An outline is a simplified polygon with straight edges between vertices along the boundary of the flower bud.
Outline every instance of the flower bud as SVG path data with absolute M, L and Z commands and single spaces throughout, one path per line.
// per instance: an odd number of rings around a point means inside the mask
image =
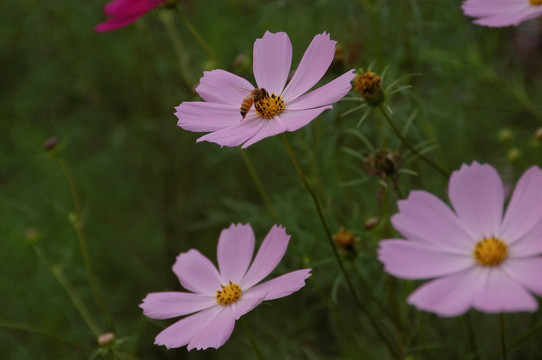
M 377 217 L 372 216 L 374 217 L 369 217 L 365 222 L 364 227 L 367 231 L 371 230 L 377 226 L 379 225 L 380 219 Z
M 515 147 L 508 150 L 507 157 L 508 162 L 513 163 L 517 161 L 522 155 L 522 154 L 521 150 Z
M 542 141 L 542 127 L 540 127 L 536 129 L 535 133 L 535 137 L 538 141 Z
M 499 141 L 504 142 L 502 143 L 509 142 L 513 137 L 513 133 L 511 129 L 507 128 L 501 128 L 499 131 L 497 136 Z
M 381 86 L 381 78 L 375 73 L 370 71 L 364 72 L 360 68 L 357 75 L 353 81 L 353 90 L 359 93 L 369 106 L 373 107 L 377 107 L 383 102 L 385 98 L 384 93 Z
M 372 176 L 377 176 L 383 179 L 390 177 L 397 179 L 398 175 L 398 172 L 402 162 L 402 158 L 400 154 L 387 149 L 382 150 L 375 150 L 365 158 L 364 163 L 364 167 L 368 174 Z
M 339 231 L 332 236 L 333 240 L 334 240 L 338 247 L 347 253 L 354 253 L 355 251 L 354 245 L 360 240 L 350 231 L 344 228 L 345 227 L 340 227 Z
M 40 233 L 34 228 L 30 227 L 26 229 L 25 230 L 23 234 L 24 239 L 31 244 L 34 244 L 38 242 L 40 238 Z
M 115 335 L 111 332 L 107 332 L 109 333 L 105 333 L 98 336 L 97 342 L 100 347 L 106 347 L 112 344 L 115 340 Z
M 44 150 L 47 152 L 53 151 L 60 143 L 59 139 L 56 137 L 49 137 L 44 143 Z

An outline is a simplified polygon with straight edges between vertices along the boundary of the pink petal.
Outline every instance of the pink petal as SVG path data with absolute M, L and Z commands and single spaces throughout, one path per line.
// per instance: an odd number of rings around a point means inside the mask
M 176 274 L 182 286 L 189 291 L 206 295 L 215 295 L 217 290 L 220 289 L 221 278 L 213 263 L 194 248 L 185 253 L 181 253 L 177 258 L 173 268 L 174 273 Z
M 411 241 L 423 242 L 427 244 L 432 244 L 442 249 L 455 249 L 459 250 L 464 249 L 470 249 L 478 239 L 466 229 L 461 221 L 451 209 L 439 199 L 430 193 L 423 191 L 412 191 L 406 200 L 400 200 L 398 203 L 399 213 L 395 214 L 391 219 L 394 228 Z
M 287 104 L 287 110 L 301 110 L 315 108 L 335 103 L 344 97 L 351 88 L 351 81 L 355 76 L 354 70 L 351 70 L 330 82 L 322 86 L 295 99 Z
M 486 17 L 494 15 L 505 14 L 521 11 L 529 6 L 527 1 L 523 0 L 467 0 L 461 6 L 465 14 L 465 15 L 473 17 Z
M 244 278 L 239 285 L 244 289 L 248 289 L 266 277 L 278 264 L 284 255 L 291 235 L 286 234 L 284 227 L 278 225 L 274 225 L 269 232 L 263 241 L 252 264 Z
M 502 182 L 498 174 L 494 168 L 486 164 L 481 165 L 474 161 L 470 166 L 465 164 L 457 171 L 452 174 L 449 183 L 449 196 L 455 210 L 462 222 L 471 229 L 474 236 L 479 240 L 484 237 L 495 236 L 499 234 L 504 197 L 504 190 Z
M 302 110 L 287 110 L 280 114 L 280 117 L 287 127 L 287 131 L 291 132 L 303 127 L 309 123 L 317 117 L 324 111 L 332 108 L 332 104 L 327 106 L 323 106 L 318 108 Z
M 518 259 L 510 258 L 505 261 L 502 266 L 504 271 L 511 277 L 526 288 L 540 296 L 542 296 L 542 257 L 533 257 L 531 258 L 522 258 Z
M 242 147 L 243 149 L 265 138 L 270 137 L 284 132 L 288 129 L 286 125 L 279 116 L 275 116 L 274 118 L 270 119 L 261 119 L 262 125 L 258 132 L 251 137 L 244 143 Z
M 533 7 L 529 7 L 521 10 L 521 11 L 513 13 L 505 13 L 497 15 L 481 18 L 474 21 L 475 24 L 493 27 L 516 26 L 520 23 L 527 20 L 540 16 L 542 14 L 541 10 Z
M 229 305 L 230 308 L 234 315 L 234 318 L 237 320 L 242 316 L 249 312 L 259 305 L 265 298 L 262 296 L 251 296 L 253 295 L 244 291 L 243 292 L 242 297 L 238 301 L 233 304 Z
M 499 266 L 494 268 L 486 268 L 482 269 L 483 273 L 480 277 L 484 279 L 483 285 L 472 290 L 476 292 L 474 300 L 474 307 L 478 310 L 489 313 L 529 311 L 535 311 L 538 307 L 536 300 L 520 283 L 510 276 Z
M 238 116 L 239 114 L 240 107 L 244 99 L 255 87 L 245 79 L 224 70 L 218 69 L 219 70 L 208 71 L 204 72 L 204 76 L 200 79 L 200 83 L 196 89 L 197 93 L 206 101 L 233 105 L 237 108 Z
M 131 14 L 140 14 L 144 13 L 153 9 L 165 0 L 114 0 L 104 6 L 104 14 L 111 16 Z
M 541 254 L 542 252 L 542 221 L 533 229 L 527 234 L 517 241 L 516 241 L 509 245 L 508 249 L 509 253 L 509 257 L 529 257 Z
M 222 146 L 234 147 L 243 144 L 260 130 L 264 124 L 261 118 L 254 112 L 248 114 L 244 120 L 240 119 L 234 124 L 201 137 L 197 139 L 197 142 L 206 141 L 216 143 Z
M 460 315 L 466 312 L 472 305 L 474 297 L 476 293 L 476 289 L 482 287 L 483 283 L 483 279 L 480 275 L 481 271 L 480 267 L 474 267 L 465 271 L 457 273 L 428 282 L 421 286 L 408 297 L 407 302 L 417 307 L 418 309 L 435 313 L 441 316 L 447 317 Z
M 187 347 L 189 351 L 193 349 L 202 350 L 209 348 L 213 348 L 217 349 L 223 345 L 228 340 L 232 333 L 234 328 L 235 322 L 234 314 L 230 306 L 222 306 L 222 308 L 218 311 L 212 321 L 203 329 L 196 334 L 190 341 Z
M 177 107 L 175 115 L 179 118 L 177 125 L 186 130 L 196 132 L 207 132 L 220 130 L 231 126 L 240 124 L 242 118 L 237 107 L 225 104 L 204 102 L 183 102 Z
M 509 203 L 503 222 L 500 236 L 509 243 L 516 241 L 533 229 L 542 220 L 542 171 L 538 166 L 533 166 L 526 171 L 519 180 Z
M 103 22 L 98 24 L 94 28 L 94 32 L 106 32 L 114 30 L 123 27 L 132 23 L 138 19 L 144 14 L 134 14 L 134 15 L 114 17 L 115 18 L 110 18 Z
M 104 10 L 105 14 L 109 16 L 107 20 L 95 26 L 94 30 L 97 32 L 107 32 L 127 25 L 135 21 L 140 17 L 157 6 L 165 0 L 116 0 L 105 5 Z
M 283 98 L 289 103 L 312 88 L 323 76 L 329 67 L 334 56 L 336 41 L 330 40 L 330 35 L 325 32 L 315 36 L 305 52 L 301 61 L 293 77 L 282 94 Z
M 273 93 L 277 95 L 281 94 L 288 77 L 291 65 L 292 51 L 292 46 L 289 38 L 287 34 L 283 32 L 276 33 L 276 34 L 266 31 L 263 38 L 255 40 L 253 51 L 253 69 L 256 82 L 259 88 L 265 88 L 270 94 Z
M 264 282 L 253 287 L 246 291 L 246 296 L 253 296 L 262 297 L 266 300 L 271 300 L 287 296 L 297 291 L 303 287 L 307 278 L 311 276 L 310 271 L 312 269 L 302 269 L 300 270 L 294 271 Z
M 166 319 L 188 314 L 208 308 L 217 304 L 215 296 L 211 295 L 205 295 L 180 292 L 161 292 L 159 293 L 150 293 L 144 298 L 142 303 L 139 306 L 143 309 L 143 313 L 147 316 L 154 319 Z
M 239 283 L 245 274 L 250 264 L 254 249 L 254 234 L 250 224 L 245 225 L 239 224 L 232 224 L 229 228 L 222 230 L 218 241 L 217 252 L 217 259 L 222 280 L 222 284 L 227 284 L 230 280 L 234 283 Z
M 223 307 L 217 305 L 213 307 L 185 317 L 171 325 L 158 334 L 155 339 L 155 344 L 160 345 L 165 345 L 168 349 L 181 347 L 186 345 L 198 334 L 205 330 L 208 325 L 213 322 L 218 315 L 223 309 Z
M 384 265 L 384 271 L 401 278 L 412 279 L 421 279 L 438 277 L 455 273 L 476 265 L 470 250 L 460 252 L 441 249 L 432 245 L 424 243 L 392 239 L 381 241 L 378 253 L 378 258 Z

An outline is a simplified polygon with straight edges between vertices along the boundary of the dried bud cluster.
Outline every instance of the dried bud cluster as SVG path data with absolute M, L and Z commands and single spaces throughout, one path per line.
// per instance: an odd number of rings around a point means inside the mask
M 373 107 L 377 107 L 383 102 L 385 97 L 381 85 L 381 78 L 375 73 L 370 71 L 364 72 L 360 68 L 356 77 L 353 81 L 353 90 L 359 93 L 363 99 L 367 102 L 367 104 Z

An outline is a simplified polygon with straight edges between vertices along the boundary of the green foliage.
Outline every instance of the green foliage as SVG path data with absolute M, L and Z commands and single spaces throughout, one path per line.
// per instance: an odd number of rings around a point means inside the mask
M 295 67 L 313 36 L 327 30 L 344 50 L 325 77 L 325 82 L 351 68 L 368 68 L 383 75 L 383 87 L 404 88 L 386 98 L 398 127 L 419 152 L 450 171 L 472 160 L 491 163 L 512 183 L 528 166 L 541 163 L 540 143 L 533 136 L 542 121 L 542 107 L 537 99 L 542 91 L 541 51 L 519 47 L 527 33 L 522 27 L 499 29 L 478 28 L 462 15 L 458 1 L 306 0 L 231 0 L 181 1 L 175 8 L 189 19 L 218 59 L 210 58 L 174 10 L 157 9 L 125 28 L 107 33 L 94 33 L 93 26 L 105 19 L 100 2 L 1 1 L 1 12 L 0 51 L 3 66 L 0 90 L 0 261 L 1 265 L 0 356 L 3 360 L 112 358 L 173 359 L 256 358 L 248 340 L 238 324 L 231 339 L 218 351 L 188 352 L 184 348 L 169 350 L 153 345 L 155 335 L 172 321 L 150 321 L 137 306 L 148 292 L 182 290 L 171 269 L 177 255 L 194 247 L 213 259 L 219 232 L 233 222 L 252 223 L 259 240 L 276 221 L 260 196 L 238 150 L 195 141 L 198 135 L 177 128 L 173 108 L 182 102 L 198 99 L 193 89 L 204 70 L 221 67 L 253 80 L 251 68 L 252 43 L 266 31 L 287 31 L 293 43 Z M 403 301 L 417 284 L 386 276 L 374 255 L 380 239 L 394 235 L 388 217 L 395 212 L 395 201 L 413 189 L 426 189 L 445 199 L 447 181 L 400 143 L 378 112 L 364 108 L 346 113 L 361 102 L 343 100 L 303 129 L 287 135 L 324 209 L 332 232 L 344 225 L 360 237 L 357 256 L 345 264 L 358 286 L 363 302 L 389 335 L 400 343 L 408 359 L 464 359 L 498 353 L 498 318 L 471 311 L 467 317 L 444 319 L 414 310 Z M 287 254 L 275 273 L 311 266 L 314 274 L 301 292 L 259 307 L 244 317 L 268 359 L 384 359 L 390 356 L 366 318 L 356 308 L 331 253 L 310 197 L 304 190 L 278 136 L 253 145 L 247 151 L 270 196 L 274 210 L 292 238 Z M 90 288 L 76 231 L 68 219 L 75 207 L 59 159 L 69 166 L 82 207 L 80 215 L 99 288 L 109 315 L 103 316 Z M 59 266 L 77 294 L 96 319 L 102 331 L 115 331 L 115 347 L 102 349 L 48 266 Z M 363 168 L 372 147 L 400 152 L 404 163 L 396 184 L 389 178 L 370 177 Z M 540 320 L 539 313 L 507 315 L 510 338 L 525 332 Z M 542 349 L 532 336 L 509 354 L 516 359 L 536 358 Z M 61 139 L 60 155 L 53 156 L 43 150 L 43 142 L 53 135 Z M 179 61 L 163 18 L 171 15 L 173 30 L 181 42 Z M 369 231 L 363 227 L 369 217 L 378 217 L 381 223 Z M 28 241 L 28 228 L 40 234 Z M 38 248 L 46 255 L 46 262 L 35 253 Z M 12 323 L 32 325 L 21 330 Z M 498 134 L 505 127 L 508 132 L 506 138 Z

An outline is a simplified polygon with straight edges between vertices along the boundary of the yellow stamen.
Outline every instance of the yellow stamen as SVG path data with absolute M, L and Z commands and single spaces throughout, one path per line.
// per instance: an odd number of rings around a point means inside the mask
M 534 6 L 538 6 L 542 5 L 542 0 L 529 0 L 530 5 Z
M 493 237 L 489 237 L 477 242 L 473 251 L 473 256 L 479 265 L 489 267 L 498 265 L 504 261 L 507 256 L 507 244 L 499 238 Z
M 217 290 L 216 299 L 217 303 L 221 305 L 229 305 L 234 303 L 241 297 L 242 293 L 240 286 L 230 281 L 228 285 L 221 285 L 221 290 Z
M 279 95 L 278 96 L 272 93 L 267 97 L 259 101 L 255 101 L 254 105 L 257 112 L 261 117 L 268 119 L 272 118 L 285 110 L 284 102 L 283 98 Z

